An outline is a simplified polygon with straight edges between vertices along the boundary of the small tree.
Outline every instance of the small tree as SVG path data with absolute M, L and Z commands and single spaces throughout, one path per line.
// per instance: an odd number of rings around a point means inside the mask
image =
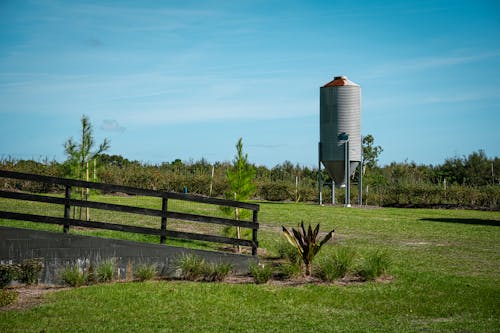
M 369 134 L 365 136 L 364 136 L 362 141 L 363 157 L 364 165 L 369 168 L 374 168 L 377 164 L 379 156 L 383 151 L 383 148 L 380 146 L 374 146 L 374 141 L 375 141 L 374 137 L 370 134 Z
M 110 142 L 106 137 L 100 145 L 98 149 L 93 151 L 92 150 L 95 144 L 92 129 L 92 124 L 91 124 L 88 116 L 82 114 L 81 121 L 81 138 L 79 143 L 75 142 L 71 136 L 64 144 L 64 151 L 68 158 L 68 162 L 70 165 L 75 176 L 79 179 L 84 180 L 84 170 L 85 172 L 85 179 L 89 181 L 89 161 L 96 158 L 97 156 L 110 148 Z M 84 196 L 84 191 L 82 187 L 80 194 L 82 200 Z M 89 211 L 87 207 L 86 214 L 86 219 L 89 220 Z M 88 199 L 88 188 L 85 195 L 85 199 Z M 81 218 L 81 207 L 80 209 L 80 220 Z
M 253 182 L 255 175 L 255 169 L 248 161 L 248 155 L 243 153 L 243 147 L 242 138 L 240 138 L 236 145 L 237 153 L 233 162 L 233 166 L 225 172 L 230 186 L 230 192 L 226 192 L 225 196 L 228 199 L 232 199 L 238 201 L 248 200 L 255 192 L 255 185 Z M 239 208 L 235 208 L 234 212 L 235 216 L 235 220 L 239 220 L 240 216 Z M 241 236 L 239 226 L 236 229 L 238 240 Z

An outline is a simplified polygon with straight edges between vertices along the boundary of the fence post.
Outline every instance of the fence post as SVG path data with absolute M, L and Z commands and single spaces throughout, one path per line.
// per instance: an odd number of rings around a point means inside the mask
M 167 224 L 167 219 L 166 215 L 168 207 L 168 199 L 164 197 L 162 197 L 162 209 L 161 226 L 161 230 L 164 231 L 166 230 Z M 167 237 L 163 235 L 161 236 L 160 237 L 160 242 L 161 244 L 165 244 L 166 238 Z
M 63 232 L 66 233 L 70 232 L 69 231 L 70 224 L 69 223 L 71 209 L 70 205 L 71 193 L 71 186 L 67 185 L 65 187 L 65 197 L 64 216 L 65 221 L 66 219 L 66 224 L 64 224 L 63 228 Z
M 253 240 L 252 249 L 252 256 L 256 256 L 257 254 L 258 243 L 257 234 L 257 229 L 252 229 L 252 242 Z M 252 221 L 255 223 L 258 223 L 258 212 L 257 210 L 253 210 L 253 217 Z

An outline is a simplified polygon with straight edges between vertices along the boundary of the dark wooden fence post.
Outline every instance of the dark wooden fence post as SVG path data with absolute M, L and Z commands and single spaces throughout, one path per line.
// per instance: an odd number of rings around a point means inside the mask
M 168 199 L 164 197 L 162 197 L 162 209 L 161 226 L 161 230 L 164 231 L 166 230 L 167 224 L 167 219 L 166 215 L 168 208 Z M 160 242 L 161 244 L 165 244 L 166 240 L 166 236 L 162 236 L 164 235 L 160 236 Z
M 252 249 L 252 255 L 255 256 L 257 255 L 258 242 L 257 237 L 257 229 L 253 228 L 255 229 L 252 229 L 252 242 L 253 240 Z M 252 220 L 254 223 L 258 223 L 258 212 L 257 210 L 253 210 L 253 216 Z
M 67 185 L 65 187 L 65 199 L 64 214 L 64 218 L 65 218 L 67 222 L 63 227 L 63 231 L 64 233 L 68 233 L 69 231 L 69 226 L 70 228 L 69 222 L 71 210 L 70 208 L 71 190 L 71 186 Z

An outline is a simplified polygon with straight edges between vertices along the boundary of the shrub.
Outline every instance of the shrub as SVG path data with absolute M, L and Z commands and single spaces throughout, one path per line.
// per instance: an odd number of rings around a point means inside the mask
M 352 249 L 343 245 L 342 247 L 338 247 L 333 251 L 319 260 L 317 270 L 317 276 L 322 279 L 331 282 L 339 278 L 343 277 L 353 268 L 354 260 L 356 252 Z
M 140 265 L 139 265 L 134 273 L 134 277 L 140 281 L 142 282 L 148 280 L 150 280 L 156 276 L 158 272 L 157 269 L 156 265 L 152 264 L 142 264 Z
M 361 265 L 358 270 L 358 274 L 362 277 L 367 280 L 373 280 L 385 273 L 386 273 L 391 263 L 390 258 L 387 251 L 377 250 L 367 254 L 363 259 Z
M 252 263 L 249 267 L 250 274 L 251 274 L 256 284 L 262 284 L 267 283 L 270 279 L 272 275 L 272 269 L 270 265 L 258 264 Z
M 18 295 L 18 293 L 14 291 L 10 290 L 3 289 L 1 290 L 0 291 L 0 307 L 2 307 L 8 305 L 12 303 L 17 299 Z
M 19 265 L 9 264 L 1 264 L 0 267 L 0 288 L 3 288 L 2 289 L 7 286 L 10 282 L 18 279 L 21 273 L 21 269 L 20 269 Z
M 110 259 L 111 260 L 106 260 L 99 264 L 96 271 L 97 275 L 97 281 L 102 282 L 108 282 L 112 281 L 114 273 L 115 265 L 115 264 L 114 260 Z
M 76 264 L 75 265 L 64 268 L 64 269 L 61 274 L 61 279 L 63 283 L 68 285 L 72 287 L 78 287 L 84 285 L 86 281 L 86 277 L 85 275 Z
M 265 200 L 274 201 L 280 201 L 293 200 L 295 196 L 295 188 L 292 183 L 290 183 L 283 181 L 273 181 L 271 182 L 267 181 L 260 184 L 257 191 L 260 197 Z
M 20 266 L 21 270 L 21 273 L 18 280 L 29 285 L 38 283 L 39 276 L 43 268 L 43 261 L 40 259 L 27 259 L 29 260 L 24 260 Z
M 279 268 L 279 272 L 283 277 L 284 278 L 289 278 L 298 277 L 301 273 L 301 267 L 299 263 L 286 263 L 279 265 L 278 270 Z
M 94 267 L 91 263 L 87 270 L 87 272 L 85 275 L 85 283 L 88 285 L 97 283 L 97 277 L 95 272 Z
M 199 280 L 203 276 L 204 268 L 204 263 L 205 265 L 204 259 L 200 257 L 193 254 L 184 254 L 179 258 L 177 265 L 181 272 L 181 278 L 187 280 L 194 281 Z
M 278 242 L 276 242 L 276 250 L 279 257 L 279 258 L 288 260 L 290 264 L 299 264 L 301 260 L 301 259 L 298 252 L 296 248 L 283 238 L 280 238 Z
M 193 254 L 184 255 L 180 258 L 178 262 L 178 266 L 181 271 L 181 278 L 192 281 L 207 281 L 211 282 L 216 281 L 222 281 L 230 272 L 232 268 L 232 264 L 222 263 L 208 263 L 202 258 L 198 256 Z
M 204 271 L 203 278 L 206 281 L 212 282 L 217 281 L 219 282 L 224 280 L 230 272 L 232 269 L 232 264 L 226 263 L 206 263 L 204 267 Z

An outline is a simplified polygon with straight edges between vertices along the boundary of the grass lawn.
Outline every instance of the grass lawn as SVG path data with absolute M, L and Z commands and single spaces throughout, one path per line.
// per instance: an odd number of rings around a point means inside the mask
M 349 245 L 361 253 L 370 249 L 386 249 L 391 257 L 392 265 L 389 271 L 393 278 L 389 283 L 370 282 L 345 286 L 333 285 L 305 285 L 297 286 L 183 282 L 173 281 L 138 282 L 97 285 L 47 294 L 42 304 L 28 310 L 0 312 L 0 332 L 111 332 L 115 331 L 150 332 L 448 332 L 500 332 L 500 212 L 411 209 L 361 209 L 286 203 L 261 203 L 259 219 L 265 226 L 259 232 L 260 245 L 271 253 L 280 234 L 277 230 L 280 225 L 295 226 L 302 220 L 311 224 L 321 223 L 321 231 L 336 230 L 335 239 L 324 251 L 338 244 Z M 160 208 L 160 202 L 149 198 L 96 196 L 93 200 Z M 205 205 L 169 201 L 169 209 L 219 215 L 218 209 Z M 159 225 L 158 219 L 139 219 L 135 216 L 104 216 L 105 212 L 91 212 L 96 220 L 118 219 L 123 222 L 145 225 Z M 34 203 L 27 207 L 18 207 L 9 200 L 0 199 L 0 209 L 46 212 L 53 208 Z M 158 242 L 158 239 L 111 232 L 108 236 L 146 241 Z M 37 225 L 38 228 L 61 231 L 59 226 Z M 4 221 L 0 225 L 20 225 L 17 221 Z M 34 227 L 32 223 L 22 222 L 23 227 Z

